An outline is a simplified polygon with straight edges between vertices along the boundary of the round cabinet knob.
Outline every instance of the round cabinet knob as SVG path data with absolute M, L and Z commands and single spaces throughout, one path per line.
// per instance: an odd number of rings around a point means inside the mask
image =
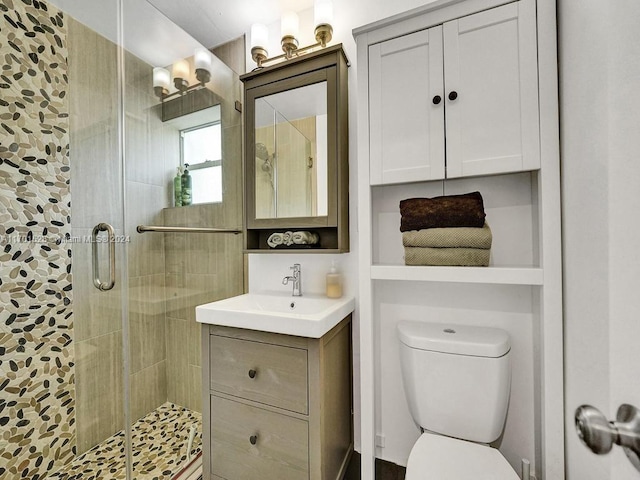
M 459 94 L 455 91 L 451 91 L 448 96 L 449 100 L 453 101 L 457 99 L 458 95 Z
M 249 369 L 248 376 L 252 379 L 256 377 L 257 371 L 253 369 L 251 369 L 250 371 Z
M 251 436 L 250 436 L 249 440 L 252 445 L 256 445 L 257 441 L 257 435 L 253 435 Z
M 438 95 L 437 95 L 433 97 L 432 102 L 434 105 L 438 105 L 441 101 L 442 100 L 440 96 Z

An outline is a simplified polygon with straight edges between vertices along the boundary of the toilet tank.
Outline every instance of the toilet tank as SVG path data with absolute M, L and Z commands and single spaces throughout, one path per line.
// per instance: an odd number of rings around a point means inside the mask
M 397 328 L 399 340 L 403 383 L 410 411 L 414 419 L 423 429 L 453 437 L 481 443 L 491 443 L 500 436 L 505 422 L 510 391 L 511 369 L 509 357 L 510 345 L 508 333 L 501 329 L 410 321 L 400 321 Z

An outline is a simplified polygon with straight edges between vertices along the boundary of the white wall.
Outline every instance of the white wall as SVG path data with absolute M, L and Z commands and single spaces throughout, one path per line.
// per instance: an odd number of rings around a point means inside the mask
M 355 207 L 357 198 L 356 117 L 357 108 L 356 47 L 351 31 L 355 28 L 419 6 L 430 2 L 422 0 L 399 0 L 392 2 L 381 0 L 357 0 L 346 2 L 334 1 L 334 32 L 331 44 L 342 43 L 351 65 L 349 69 L 349 102 L 350 222 L 350 253 L 334 255 L 320 254 L 293 255 L 283 254 L 249 254 L 249 291 L 289 288 L 281 285 L 282 276 L 288 274 L 288 267 L 294 263 L 302 264 L 304 287 L 305 291 L 323 293 L 324 287 L 325 275 L 334 259 L 345 275 L 345 294 L 356 296 L 358 289 L 357 212 Z M 360 450 L 360 426 L 359 403 L 360 392 L 359 369 L 359 317 L 356 303 L 356 311 L 353 318 L 354 358 L 355 439 L 356 450 Z M 298 12 L 300 23 L 300 46 L 316 43 L 313 34 L 313 8 Z M 268 25 L 270 42 L 268 49 L 271 56 L 280 55 L 280 26 L 278 22 Z M 252 70 L 255 66 L 250 54 L 250 32 L 247 30 L 247 71 Z
M 534 415 L 532 322 L 534 318 L 530 287 L 484 288 L 480 286 L 380 282 L 377 289 L 373 320 L 380 344 L 375 349 L 379 363 L 376 367 L 376 433 L 385 436 L 385 448 L 379 448 L 375 456 L 405 466 L 411 448 L 419 433 L 408 412 L 400 380 L 395 324 L 401 319 L 437 319 L 505 328 L 510 332 L 514 346 L 514 385 L 509 416 L 500 449 L 516 469 L 522 457 L 534 460 Z M 398 2 L 360 1 L 353 2 L 334 2 L 334 43 L 342 43 L 351 63 L 349 71 L 350 151 L 350 218 L 351 252 L 343 255 L 250 255 L 249 262 L 250 291 L 288 289 L 280 284 L 290 265 L 296 262 L 303 264 L 305 290 L 320 293 L 324 290 L 324 276 L 334 258 L 346 275 L 346 294 L 356 295 L 357 290 L 357 234 L 356 225 L 357 173 L 356 142 L 357 81 L 356 48 L 350 30 L 363 25 L 430 2 L 402 0 Z M 495 208 L 494 216 L 509 216 L 514 221 L 498 223 L 515 227 L 505 232 L 496 231 L 496 238 L 509 239 L 497 255 L 507 256 L 498 263 L 511 263 L 510 258 L 530 258 L 533 254 L 531 223 L 531 185 L 528 175 L 515 175 L 508 183 L 505 194 L 498 185 L 485 185 L 485 190 L 495 197 L 494 205 L 502 206 L 501 199 L 508 198 L 508 205 L 518 205 L 515 209 Z M 359 394 L 359 318 L 357 309 L 354 318 L 354 375 L 356 406 L 356 449 L 360 447 Z M 300 13 L 300 45 L 312 44 L 313 14 L 312 9 Z M 389 227 L 389 233 L 377 248 L 393 255 L 393 245 L 402 245 L 396 241 L 397 227 Z M 271 43 L 269 50 L 272 56 L 279 53 L 279 23 L 269 25 Z M 247 46 L 247 69 L 253 69 L 249 40 Z M 457 307 L 451 308 L 440 302 L 443 298 Z
M 561 0 L 559 4 L 559 20 L 562 169 L 565 296 L 566 446 L 567 478 L 571 480 L 589 478 L 625 480 L 639 477 L 618 446 L 611 454 L 597 457 L 581 445 L 573 427 L 574 410 L 583 403 L 592 404 L 612 420 L 620 403 L 630 403 L 640 407 L 639 366 L 636 341 L 640 334 L 638 286 L 640 282 L 640 228 L 638 222 L 640 207 L 640 92 L 638 88 L 640 76 L 640 3 L 634 0 L 580 2 Z

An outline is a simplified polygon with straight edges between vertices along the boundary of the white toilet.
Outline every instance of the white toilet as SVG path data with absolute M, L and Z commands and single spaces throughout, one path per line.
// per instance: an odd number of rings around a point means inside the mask
M 519 476 L 498 450 L 487 445 L 497 439 L 501 434 L 506 416 L 510 390 L 511 371 L 509 355 L 510 345 L 508 333 L 500 329 L 406 321 L 400 321 L 397 327 L 400 344 L 402 376 L 409 408 L 414 419 L 424 432 L 413 447 L 409 456 L 405 480 L 519 480 Z

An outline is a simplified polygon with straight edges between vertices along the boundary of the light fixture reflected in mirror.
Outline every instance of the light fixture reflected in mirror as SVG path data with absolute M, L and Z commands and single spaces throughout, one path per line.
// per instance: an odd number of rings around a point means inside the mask
M 202 84 L 209 82 L 211 77 L 212 59 L 212 55 L 210 51 L 204 48 L 197 48 L 194 53 L 194 64 L 196 75 L 197 80 Z
M 182 59 L 174 63 L 172 67 L 172 75 L 174 86 L 178 91 L 183 92 L 187 90 L 189 86 L 188 82 L 189 70 L 189 64 L 186 60 Z
M 194 59 L 195 75 L 198 83 L 190 86 L 188 80 L 190 73 L 190 69 L 189 62 L 185 59 L 179 60 L 172 65 L 172 71 L 159 67 L 153 68 L 153 86 L 155 94 L 163 101 L 170 97 L 183 94 L 191 90 L 204 87 L 205 84 L 211 80 L 212 56 L 211 52 L 204 48 L 197 48 L 194 53 Z M 169 87 L 172 79 L 176 92 L 169 93 Z
M 333 29 L 331 24 L 333 20 L 333 5 L 331 0 L 316 0 L 314 6 L 314 19 L 315 29 L 314 34 L 317 43 L 302 48 L 298 48 L 299 43 L 297 38 L 298 34 L 299 23 L 297 14 L 293 12 L 286 12 L 281 19 L 281 46 L 284 54 L 272 58 L 268 58 L 267 46 L 268 42 L 268 35 L 267 26 L 260 24 L 254 24 L 251 28 L 251 50 L 252 58 L 256 63 L 258 68 L 262 68 L 265 63 L 270 63 L 299 56 L 319 48 L 324 48 L 332 40 Z

